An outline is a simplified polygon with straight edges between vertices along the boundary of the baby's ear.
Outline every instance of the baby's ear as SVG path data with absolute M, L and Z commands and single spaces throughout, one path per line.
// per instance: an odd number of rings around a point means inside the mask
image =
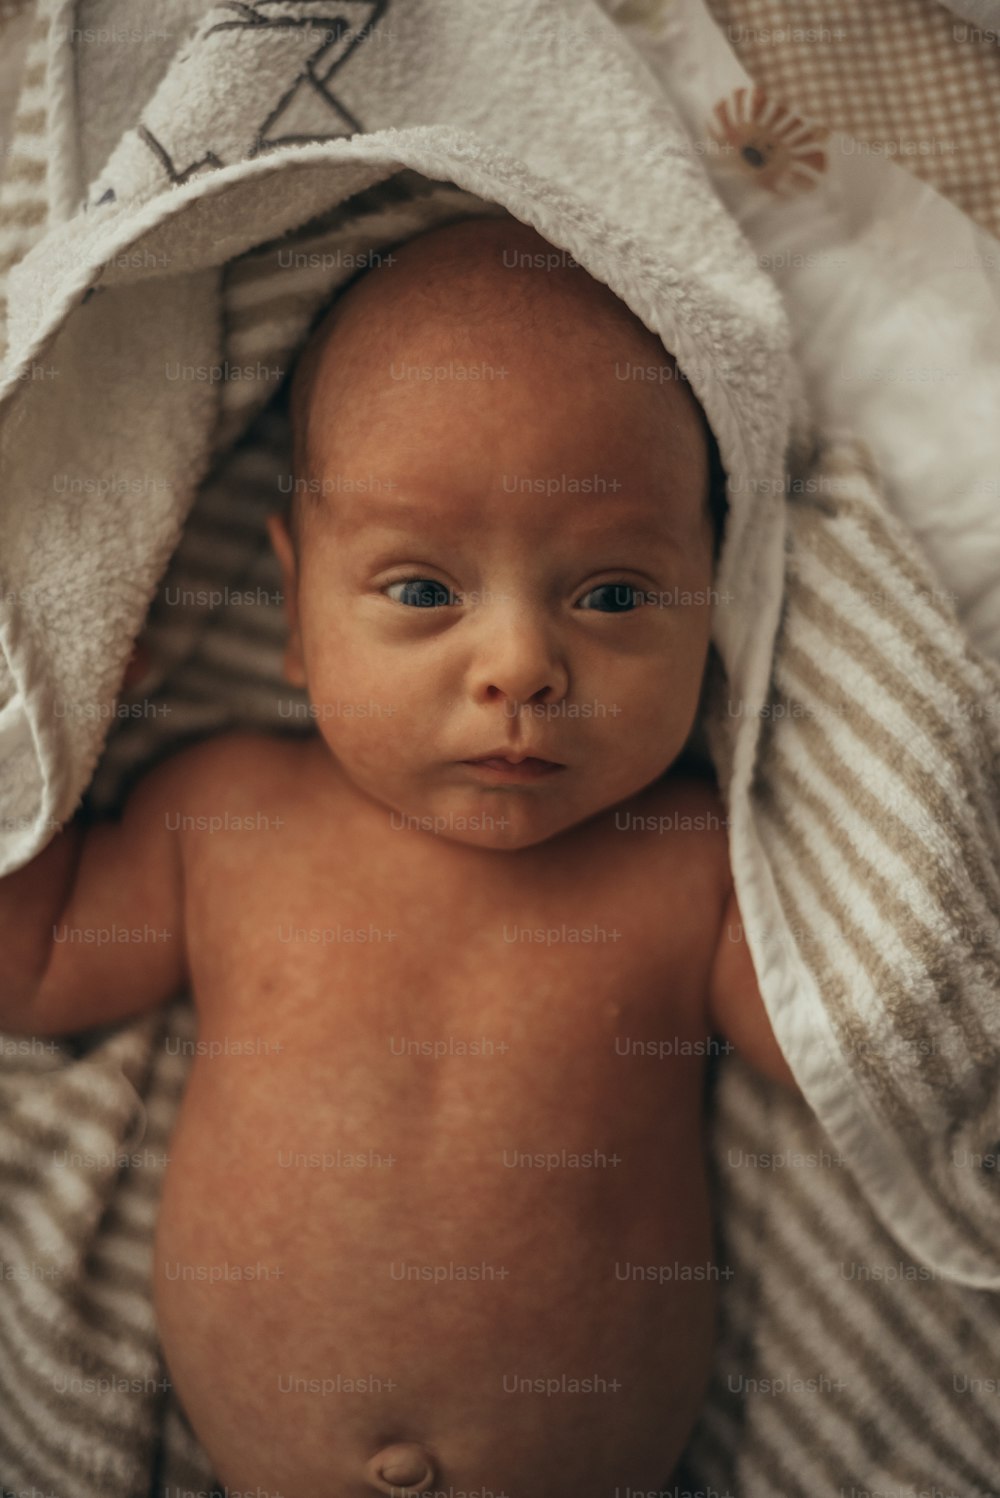
M 306 686 L 297 603 L 297 566 L 294 548 L 286 520 L 279 512 L 273 512 L 266 517 L 268 533 L 281 569 L 283 602 L 288 628 L 288 632 L 284 660 L 284 675 L 292 686 Z

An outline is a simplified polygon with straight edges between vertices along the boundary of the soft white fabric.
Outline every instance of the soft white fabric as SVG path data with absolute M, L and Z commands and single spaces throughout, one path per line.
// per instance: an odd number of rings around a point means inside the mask
M 945 594 L 977 648 L 1000 662 L 1000 411 L 1000 244 L 891 155 L 842 134 L 817 128 L 808 118 L 760 95 L 701 0 L 684 4 L 639 6 L 624 23 L 627 33 L 682 114 L 692 142 L 720 194 L 783 295 L 814 421 L 825 428 L 843 428 L 866 442 L 884 478 L 891 503 L 931 558 Z M 743 138 L 783 142 L 788 149 L 788 174 L 778 174 L 771 190 L 763 188 L 736 148 Z M 731 140 L 719 121 L 719 105 L 725 108 Z

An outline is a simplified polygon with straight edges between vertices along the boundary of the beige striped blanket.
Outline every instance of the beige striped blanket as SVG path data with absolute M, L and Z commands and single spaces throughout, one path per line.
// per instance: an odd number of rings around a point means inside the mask
M 859 1497 L 866 1492 L 984 1497 L 1000 1490 L 998 1284 L 1000 1117 L 997 1104 L 998 796 L 997 667 L 971 650 L 940 579 L 888 507 L 867 449 L 838 434 L 798 442 L 780 492 L 787 509 L 780 554 L 784 584 L 759 693 L 735 688 L 740 640 L 720 637 L 706 699 L 705 738 L 733 817 L 733 859 L 745 930 L 778 1036 L 808 1098 L 793 1101 L 726 1059 L 714 1075 L 712 1142 L 724 1315 L 712 1389 L 672 1493 Z M 64 1498 L 173 1497 L 209 1490 L 214 1478 L 175 1399 L 158 1350 L 150 1296 L 152 1233 L 171 1129 L 195 1043 L 194 1009 L 183 995 L 150 1019 L 64 1043 L 0 1037 L 0 1489 L 6 1495 L 31 1488 Z M 142 709 L 113 721 L 87 794 L 96 810 L 113 810 L 138 771 L 179 743 L 234 723 L 294 727 L 294 702 L 280 678 L 279 578 L 262 527 L 289 457 L 282 407 L 229 388 L 209 436 L 214 457 L 154 598 L 143 636 L 151 669 L 123 700 Z M 68 87 L 55 32 L 72 7 L 41 10 L 31 42 L 0 216 L 0 251 L 12 265 L 42 238 L 58 197 L 48 174 L 55 129 L 50 100 Z M 427 170 L 403 172 L 280 242 L 287 253 L 365 252 L 448 215 L 481 209 L 491 196 L 428 180 Z M 278 248 L 250 243 L 230 256 L 219 285 L 232 363 L 286 355 L 320 296 L 315 276 L 298 299 L 277 294 L 268 266 Z M 607 44 L 596 10 L 580 45 Z M 754 554 L 746 529 L 730 572 Z M 769 474 L 767 446 L 749 451 Z M 106 165 L 93 139 L 94 177 Z M 151 94 L 156 67 L 141 76 Z

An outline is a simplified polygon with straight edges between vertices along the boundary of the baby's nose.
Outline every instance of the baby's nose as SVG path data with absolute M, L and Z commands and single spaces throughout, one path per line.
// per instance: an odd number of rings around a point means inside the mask
M 425 1492 L 435 1479 L 435 1468 L 427 1450 L 417 1443 L 397 1443 L 384 1448 L 366 1464 L 365 1478 L 377 1492 L 389 1495 L 393 1498 L 406 1498 L 406 1495 Z
M 543 647 L 527 642 L 508 641 L 480 666 L 476 694 L 481 700 L 492 701 L 505 698 L 505 710 L 512 703 L 517 709 L 522 705 L 561 700 L 568 690 L 568 670 L 561 659 L 549 655 Z

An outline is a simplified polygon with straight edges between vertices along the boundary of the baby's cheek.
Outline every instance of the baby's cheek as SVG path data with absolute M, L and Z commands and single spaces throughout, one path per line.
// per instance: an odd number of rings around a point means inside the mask
M 657 658 L 637 660 L 614 681 L 608 683 L 607 696 L 618 705 L 619 711 L 607 719 L 613 726 L 614 736 L 636 750 L 653 742 L 662 745 L 664 736 L 686 711 L 692 695 L 697 696 L 694 674 L 680 652 L 668 647 Z
M 377 704 L 384 715 L 389 698 L 381 673 L 363 650 L 341 642 L 331 629 L 323 639 L 310 639 L 306 653 L 306 665 L 310 698 L 328 720 L 347 725 L 374 716 Z
M 325 720 L 318 725 L 328 745 L 345 769 L 356 776 L 367 778 L 384 773 L 393 761 L 396 736 L 392 718 L 375 718 L 380 706 L 375 700 L 341 694 L 328 708 Z

